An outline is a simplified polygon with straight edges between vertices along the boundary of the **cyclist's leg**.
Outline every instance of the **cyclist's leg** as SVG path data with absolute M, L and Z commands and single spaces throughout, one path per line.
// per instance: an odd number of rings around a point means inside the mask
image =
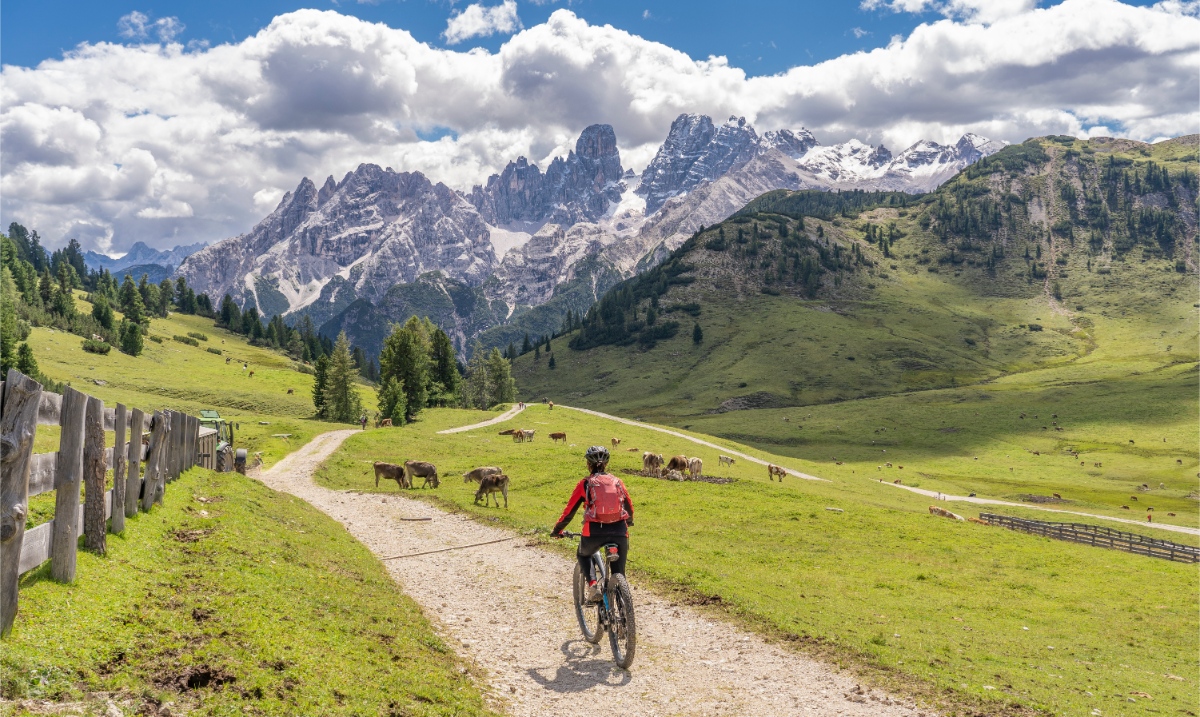
M 624 574 L 626 561 L 628 555 L 629 545 L 628 537 L 624 536 L 609 538 L 604 540 L 604 544 L 614 544 L 618 546 L 619 555 L 618 559 L 612 563 L 610 569 L 613 574 Z
M 602 547 L 605 543 L 610 541 L 596 537 L 582 536 L 579 545 L 577 552 L 577 559 L 582 572 L 589 582 L 595 580 L 597 576 L 594 575 L 594 566 L 591 558 L 594 553 Z

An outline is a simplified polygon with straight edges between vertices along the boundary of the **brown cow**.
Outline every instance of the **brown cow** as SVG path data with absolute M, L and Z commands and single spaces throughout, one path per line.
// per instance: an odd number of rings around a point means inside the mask
M 487 476 L 492 475 L 498 475 L 503 472 L 500 468 L 492 466 L 486 466 L 484 467 L 479 467 L 463 474 L 464 483 L 470 483 L 472 480 L 478 483 Z
M 666 468 L 668 471 L 673 470 L 684 472 L 688 470 L 688 460 L 686 456 L 682 455 L 675 455 L 667 463 Z
M 294 389 L 290 388 L 288 389 L 287 390 L 287 395 L 293 395 L 294 393 Z
M 611 439 L 611 444 L 614 449 L 621 443 L 621 439 L 619 438 L 614 437 L 612 438 Z
M 490 497 L 497 493 L 501 493 L 504 498 L 505 507 L 507 510 L 507 492 L 509 481 L 509 476 L 502 474 L 496 475 L 488 475 L 482 479 L 478 490 L 476 491 L 474 503 L 477 504 L 480 498 L 484 498 L 486 508 L 490 503 Z M 496 507 L 499 508 L 499 499 L 496 497 Z
M 554 405 L 553 401 L 549 401 L 548 404 L 549 410 L 553 411 Z
M 520 429 L 514 429 L 512 433 L 511 433 L 514 443 L 519 443 L 524 442 L 525 438 L 524 431 Z
M 564 432 L 556 432 L 549 435 L 553 442 L 558 442 L 556 441 L 561 440 L 565 443 L 567 439 L 567 434 Z
M 398 484 L 398 488 L 411 488 L 404 467 L 399 465 L 381 462 L 375 462 L 374 465 L 376 487 L 378 487 L 380 478 L 396 480 Z
M 392 427 L 393 423 L 391 418 L 388 418 L 380 420 L 379 427 Z
M 663 461 L 661 454 L 657 454 L 650 452 L 645 452 L 643 455 L 643 472 L 652 475 L 659 475 L 661 472 Z
M 439 481 L 436 467 L 432 464 L 427 462 L 410 460 L 405 462 L 404 466 L 407 478 L 411 487 L 415 487 L 413 480 L 416 476 L 424 478 L 422 488 L 429 486 L 431 482 L 434 489 L 439 487 Z
M 249 377 L 253 377 L 255 375 L 255 371 L 254 370 L 250 370 L 248 375 Z
M 768 470 L 769 480 L 773 480 L 777 475 L 782 484 L 784 477 L 786 474 L 786 470 L 779 466 L 772 464 L 768 464 Z

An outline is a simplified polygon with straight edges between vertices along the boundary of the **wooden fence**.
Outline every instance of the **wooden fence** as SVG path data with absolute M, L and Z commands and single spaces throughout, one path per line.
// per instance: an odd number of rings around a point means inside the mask
M 1120 550 L 1137 554 L 1188 563 L 1200 563 L 1200 548 L 1185 545 L 1094 525 L 1073 523 L 1058 523 L 1016 518 L 981 512 L 979 519 L 989 524 L 1051 538 Z
M 189 467 L 211 461 L 214 429 L 200 427 L 198 418 L 174 411 L 156 411 L 151 414 L 119 404 L 106 410 L 102 401 L 67 387 L 61 395 L 43 391 L 41 384 L 12 369 L 0 386 L 0 607 L 0 638 L 9 634 L 17 613 L 19 577 L 50 559 L 50 575 L 56 582 L 74 581 L 79 538 L 82 534 L 85 548 L 101 554 L 106 550 L 106 532 L 123 532 L 125 519 L 162 502 L 165 486 Z M 26 530 L 29 497 L 55 490 L 54 519 Z M 37 425 L 60 425 L 59 451 L 51 453 L 32 453 Z M 112 467 L 114 488 L 105 492 L 106 471 Z M 105 448 L 105 430 L 114 431 L 114 445 Z M 80 506 L 81 485 L 85 499 Z

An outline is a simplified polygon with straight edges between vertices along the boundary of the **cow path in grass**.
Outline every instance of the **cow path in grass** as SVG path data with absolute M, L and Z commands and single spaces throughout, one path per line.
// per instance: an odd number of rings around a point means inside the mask
M 1200 529 L 1164 523 L 1152 523 L 1079 511 L 1071 511 L 994 499 L 952 495 L 891 482 L 882 481 L 883 484 L 903 489 L 929 497 L 946 501 L 958 501 L 984 505 L 997 505 L 1092 518 L 1193 535 L 1200 535 Z M 568 406 L 561 407 L 621 423 L 667 434 L 725 452 L 725 454 L 766 466 L 768 462 L 708 441 L 696 438 L 684 433 L 587 409 Z M 810 480 L 828 480 L 787 468 L 783 468 L 789 475 Z
M 916 714 L 915 704 L 865 689 L 855 694 L 856 681 L 824 664 L 767 643 L 761 637 L 634 586 L 638 632 L 637 660 L 628 672 L 613 665 L 607 639 L 595 647 L 582 640 L 574 616 L 570 586 L 574 562 L 535 546 L 527 539 L 399 494 L 361 494 L 320 488 L 311 481 L 316 468 L 355 430 L 343 430 L 323 434 L 257 477 L 270 487 L 299 496 L 343 524 L 356 538 L 383 559 L 493 540 L 504 542 L 383 562 L 393 577 L 424 609 L 442 638 L 487 674 L 485 690 L 496 709 L 515 716 L 539 716 L 595 711 L 631 715 L 775 715 L 908 716 Z M 419 522 L 402 522 L 400 518 L 430 518 Z
M 765 466 L 772 465 L 769 462 L 687 434 L 653 425 L 619 417 L 588 409 L 566 406 L 561 407 L 606 419 L 641 428 L 660 432 L 687 440 L 697 444 L 723 451 L 727 455 Z M 802 479 L 818 481 L 827 481 L 828 479 L 817 477 L 784 467 L 787 474 Z
M 492 425 L 506 421 L 517 415 L 525 409 L 519 404 L 514 406 L 498 417 L 474 424 L 447 429 L 437 432 L 440 434 L 453 434 L 472 430 Z

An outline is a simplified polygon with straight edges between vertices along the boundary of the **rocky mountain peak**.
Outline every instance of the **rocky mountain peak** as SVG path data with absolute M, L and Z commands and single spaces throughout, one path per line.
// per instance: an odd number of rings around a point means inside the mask
M 489 177 L 486 186 L 475 186 L 466 199 L 476 207 L 487 222 L 494 225 L 508 225 L 514 222 L 552 222 L 569 225 L 582 221 L 594 221 L 604 215 L 611 203 L 619 202 L 623 187 L 620 183 L 624 174 L 613 128 L 606 124 L 596 124 L 585 128 L 576 142 L 575 149 L 564 158 L 556 157 L 543 174 L 538 166 L 521 157 L 507 165 L 500 174 Z
M 775 149 L 794 159 L 800 159 L 811 149 L 819 144 L 814 135 L 806 129 L 802 128 L 795 131 L 789 129 L 771 130 L 764 133 L 759 142 L 760 152 Z
M 721 127 L 716 127 L 708 116 L 682 113 L 672 124 L 665 141 L 644 172 L 637 193 L 646 199 L 646 214 L 654 213 L 669 198 L 689 191 L 703 182 L 712 181 L 749 161 L 757 151 L 759 139 L 753 127 L 743 117 L 731 116 Z

